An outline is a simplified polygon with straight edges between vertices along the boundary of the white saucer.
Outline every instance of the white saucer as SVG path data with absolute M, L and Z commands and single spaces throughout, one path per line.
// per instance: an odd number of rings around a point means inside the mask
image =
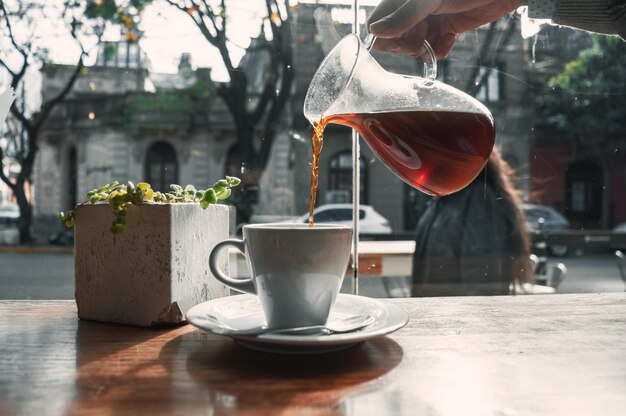
M 375 319 L 373 323 L 357 331 L 343 334 L 319 335 L 289 335 L 281 334 L 245 335 L 240 334 L 265 324 L 265 318 L 257 297 L 253 295 L 238 295 L 211 300 L 193 307 L 186 313 L 187 321 L 198 328 L 216 334 L 231 337 L 244 346 L 254 349 L 268 352 L 298 354 L 313 354 L 341 350 L 365 341 L 388 334 L 404 326 L 408 321 L 408 313 L 401 308 L 390 303 L 370 298 L 345 294 L 339 294 L 331 312 L 328 323 L 330 327 L 333 320 L 341 320 L 353 315 L 372 315 Z

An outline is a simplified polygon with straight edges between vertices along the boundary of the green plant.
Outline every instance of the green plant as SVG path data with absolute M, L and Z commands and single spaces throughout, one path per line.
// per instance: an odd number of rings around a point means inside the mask
M 101 202 L 106 202 L 112 207 L 114 216 L 110 229 L 111 233 L 118 234 L 125 230 L 127 210 L 129 205 L 135 205 L 159 203 L 199 203 L 202 209 L 207 209 L 209 205 L 214 204 L 219 200 L 224 200 L 230 197 L 232 187 L 239 185 L 240 179 L 236 177 L 227 176 L 218 181 L 211 187 L 205 190 L 198 190 L 192 185 L 188 185 L 184 188 L 175 184 L 170 185 L 170 192 L 165 193 L 154 191 L 148 183 L 142 182 L 135 185 L 130 181 L 126 184 L 121 184 L 117 181 L 92 190 L 87 193 L 89 199 L 79 204 L 72 210 L 60 213 L 59 220 L 64 223 L 66 227 L 73 227 L 75 214 L 78 208 L 87 203 L 95 204 Z

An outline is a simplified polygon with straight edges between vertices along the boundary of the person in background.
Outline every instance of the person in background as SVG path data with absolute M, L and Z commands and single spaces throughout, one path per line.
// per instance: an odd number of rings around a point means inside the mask
M 495 20 L 523 6 L 528 6 L 529 18 L 548 19 L 557 24 L 599 33 L 618 35 L 626 39 L 626 0 L 382 0 L 368 19 L 369 32 L 377 37 L 374 47 L 381 50 L 418 56 L 423 54 L 422 44 L 425 39 L 429 42 L 438 58 L 446 57 L 450 52 L 459 34 Z
M 525 227 L 524 215 L 521 209 L 521 199 L 512 182 L 512 170 L 495 148 L 480 175 L 464 189 L 445 197 L 434 197 L 428 202 L 428 206 L 418 222 L 416 229 L 416 245 L 413 264 L 411 296 L 505 295 L 511 293 L 511 284 L 529 282 L 532 277 L 529 242 Z

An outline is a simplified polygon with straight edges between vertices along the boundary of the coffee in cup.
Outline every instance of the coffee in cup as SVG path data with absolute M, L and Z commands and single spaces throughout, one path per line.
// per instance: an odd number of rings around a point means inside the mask
M 273 329 L 315 325 L 325 325 L 342 283 L 349 261 L 352 237 L 352 228 L 343 225 L 317 224 L 313 227 L 309 227 L 305 224 L 275 223 L 277 224 L 252 224 L 243 226 L 243 240 L 231 239 L 220 242 L 212 251 L 209 258 L 210 268 L 214 276 L 224 284 L 238 291 L 258 295 L 266 319 L 267 327 Z M 218 266 L 219 251 L 228 247 L 235 247 L 244 254 L 251 272 L 251 279 L 235 279 L 225 274 Z

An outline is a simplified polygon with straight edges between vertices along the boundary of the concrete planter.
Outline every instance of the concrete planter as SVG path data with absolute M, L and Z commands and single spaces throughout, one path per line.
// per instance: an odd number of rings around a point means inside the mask
M 208 262 L 209 253 L 216 244 L 229 237 L 229 207 L 222 205 L 212 205 L 205 211 L 196 204 L 150 204 L 129 207 L 126 222 L 126 229 L 122 234 L 113 235 L 109 230 L 113 214 L 110 206 L 106 204 L 80 206 L 75 217 L 75 279 L 78 316 L 82 319 L 142 326 L 154 326 L 181 323 L 190 307 L 207 300 L 228 295 L 229 290 L 215 279 L 209 269 Z

